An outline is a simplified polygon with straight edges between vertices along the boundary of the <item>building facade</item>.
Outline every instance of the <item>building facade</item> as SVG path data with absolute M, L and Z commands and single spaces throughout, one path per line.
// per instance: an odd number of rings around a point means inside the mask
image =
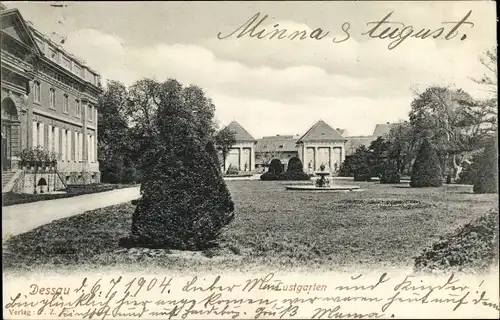
M 304 165 L 304 170 L 309 172 L 314 171 L 319 171 L 321 166 L 325 166 L 326 169 L 332 172 L 337 172 L 345 158 L 345 143 L 348 141 L 342 135 L 322 120 L 320 120 L 311 127 L 297 142 L 298 148 L 299 148 L 298 155 Z
M 338 132 L 345 132 L 345 130 L 339 129 L 334 129 L 322 120 L 318 120 L 303 136 L 293 135 L 285 135 L 267 136 L 255 141 L 254 151 L 251 163 L 255 163 L 255 167 L 252 167 L 252 171 L 255 169 L 260 172 L 265 172 L 272 159 L 279 159 L 283 167 L 283 171 L 287 169 L 288 162 L 290 158 L 297 157 L 302 161 L 305 172 L 312 172 L 320 170 L 320 166 L 324 165 L 326 169 L 335 172 L 339 169 L 341 164 L 345 158 L 345 144 L 347 140 Z M 236 149 L 245 141 L 240 137 L 246 137 L 246 141 L 250 140 L 250 134 L 240 125 L 234 122 L 228 126 L 232 131 L 236 132 L 237 139 Z M 242 152 L 235 152 L 234 161 L 229 159 L 229 163 L 240 161 L 237 156 Z M 242 136 L 241 132 L 247 133 Z
M 97 159 L 97 106 L 98 97 L 101 92 L 99 74 L 49 38 L 36 30 L 30 22 L 25 21 L 18 10 L 3 7 L 1 11 L 2 30 L 1 59 L 2 156 L 2 172 L 22 169 L 20 165 L 22 150 L 33 149 L 38 146 L 47 151 L 55 153 L 57 157 L 57 169 L 66 184 L 78 184 L 95 183 L 100 181 L 99 165 Z
M 265 172 L 272 159 L 278 159 L 281 161 L 284 172 L 287 168 L 288 162 L 292 157 L 298 157 L 298 149 L 297 142 L 300 137 L 297 135 L 277 135 L 273 136 L 265 136 L 262 138 L 257 140 L 256 147 L 256 166 L 259 172 Z
M 240 172 L 250 172 L 255 170 L 255 145 L 256 141 L 237 121 L 233 121 L 226 127 L 230 130 L 235 134 L 235 138 L 236 142 L 230 149 L 225 161 L 225 168 L 226 170 L 230 167 L 238 168 Z

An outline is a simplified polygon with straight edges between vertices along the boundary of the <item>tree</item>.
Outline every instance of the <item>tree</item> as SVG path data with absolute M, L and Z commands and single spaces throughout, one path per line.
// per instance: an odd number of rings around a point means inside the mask
M 496 136 L 489 139 L 483 152 L 474 160 L 473 165 L 474 169 L 472 171 L 476 173 L 473 191 L 476 193 L 498 193 L 498 146 Z
M 352 156 L 351 166 L 354 174 L 354 181 L 370 181 L 372 176 L 371 169 L 372 164 L 371 163 L 371 155 L 370 150 L 363 145 L 358 147 L 355 152 Z
M 417 156 L 413 165 L 411 178 L 410 185 L 412 187 L 437 187 L 442 185 L 442 174 L 439 160 L 435 149 L 429 141 L 428 139 L 424 139 L 424 140 L 420 147 L 419 152 Z
M 122 239 L 120 243 L 123 246 L 139 246 L 159 248 L 200 249 L 212 246 L 224 227 L 234 219 L 234 204 L 213 156 L 207 152 L 205 141 L 209 140 L 207 131 L 199 129 L 194 123 L 200 123 L 193 106 L 188 106 L 183 98 L 183 86 L 175 80 L 170 79 L 158 85 L 158 94 L 154 98 L 158 108 L 150 123 L 152 131 L 157 132 L 156 137 L 148 140 L 149 147 L 144 155 L 148 162 L 145 168 L 145 178 L 141 185 L 141 195 L 132 218 L 132 233 L 130 237 Z
M 182 94 L 186 107 L 190 109 L 194 116 L 194 120 L 192 124 L 194 130 L 198 131 L 198 134 L 206 139 L 205 143 L 212 139 L 216 131 L 216 126 L 214 120 L 215 107 L 211 99 L 207 97 L 201 88 L 197 86 L 191 85 L 185 88 L 184 87 Z
M 477 148 L 478 142 L 492 127 L 487 124 L 492 121 L 484 103 L 476 101 L 468 94 L 461 89 L 455 90 L 445 87 L 429 87 L 412 102 L 412 108 L 410 114 L 410 123 L 414 128 L 415 140 L 429 139 L 435 145 L 440 147 L 436 149 L 444 174 L 449 166 L 453 172 L 453 176 L 457 180 L 463 164 L 470 157 L 472 152 Z
M 481 78 L 477 79 L 471 79 L 476 83 L 484 85 L 487 89 L 486 90 L 491 93 L 495 96 L 497 96 L 498 87 L 497 78 L 498 80 L 497 65 L 497 51 L 495 46 L 485 52 L 479 59 L 480 63 L 485 67 L 486 71 Z
M 236 143 L 235 132 L 231 131 L 228 127 L 222 128 L 224 129 L 219 130 L 215 136 L 215 144 L 217 149 L 221 152 L 222 156 L 224 172 L 226 171 L 226 162 L 227 156 L 232 146 Z
M 117 183 L 121 182 L 123 167 L 127 158 L 128 132 L 128 123 L 125 114 L 128 95 L 127 89 L 122 83 L 115 81 L 108 81 L 105 89 L 103 93 L 99 98 L 98 105 L 98 152 L 100 160 L 100 169 L 102 172 L 101 180 L 105 182 Z
M 387 141 L 391 143 L 390 156 L 397 164 L 397 170 L 401 175 L 410 174 L 412 164 L 417 154 L 420 143 L 419 138 L 414 131 L 414 127 L 410 123 L 405 121 L 391 127 L 390 131 L 387 136 Z

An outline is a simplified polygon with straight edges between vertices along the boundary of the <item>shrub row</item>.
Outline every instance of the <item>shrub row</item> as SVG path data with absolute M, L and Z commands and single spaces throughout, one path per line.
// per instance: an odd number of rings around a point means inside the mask
M 66 193 L 50 194 L 21 194 L 10 192 L 2 195 L 2 206 L 8 206 L 20 204 L 29 203 L 40 201 L 74 197 L 75 196 L 102 192 L 129 187 L 131 185 L 115 184 L 90 184 L 86 185 L 69 185 Z
M 310 180 L 311 175 L 307 174 L 303 172 L 303 165 L 300 159 L 296 157 L 291 157 L 288 163 L 287 171 L 283 173 L 283 169 L 280 159 L 273 159 L 270 163 L 268 171 L 261 175 L 260 179 L 265 181 L 276 180 Z

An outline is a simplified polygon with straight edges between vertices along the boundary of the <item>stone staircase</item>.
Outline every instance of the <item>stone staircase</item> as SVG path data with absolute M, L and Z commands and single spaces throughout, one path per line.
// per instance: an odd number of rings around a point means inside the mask
M 7 185 L 14 175 L 15 173 L 15 171 L 3 171 L 2 169 L 2 189 Z

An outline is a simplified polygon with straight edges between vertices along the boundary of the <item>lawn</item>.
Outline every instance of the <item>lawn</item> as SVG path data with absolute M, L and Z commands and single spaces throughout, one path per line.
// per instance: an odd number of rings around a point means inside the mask
M 93 268 L 105 265 L 113 268 L 119 265 L 131 269 L 153 268 L 158 267 L 179 270 L 208 271 L 229 269 L 234 271 L 261 270 L 275 268 L 297 270 L 340 269 L 354 267 L 371 269 L 381 267 L 412 268 L 413 258 L 442 235 L 480 216 L 489 209 L 498 207 L 497 195 L 477 195 L 472 193 L 472 187 L 447 185 L 439 188 L 412 189 L 405 184 L 395 185 L 381 185 L 376 182 L 355 182 L 338 179 L 337 184 L 355 184 L 361 186 L 362 191 L 331 193 L 316 193 L 285 190 L 286 181 L 226 181 L 235 203 L 236 218 L 222 235 L 219 248 L 200 253 L 145 249 L 122 249 L 117 246 L 119 238 L 129 232 L 134 206 L 128 203 L 88 212 L 78 216 L 62 219 L 10 239 L 4 243 L 4 269 L 18 269 L 57 268 L 64 265 Z

